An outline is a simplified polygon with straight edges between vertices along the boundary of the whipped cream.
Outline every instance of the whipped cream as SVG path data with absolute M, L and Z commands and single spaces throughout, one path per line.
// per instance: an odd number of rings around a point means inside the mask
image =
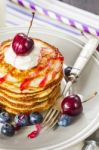
M 38 43 L 35 42 L 33 50 L 30 50 L 32 51 L 28 54 L 24 56 L 17 56 L 15 52 L 13 51 L 12 44 L 11 45 L 6 51 L 5 53 L 5 57 L 4 60 L 9 64 L 10 64 L 16 68 L 20 70 L 25 70 L 30 69 L 34 67 L 38 64 L 38 61 L 41 56 L 40 51 L 42 47 L 40 43 L 36 42 Z

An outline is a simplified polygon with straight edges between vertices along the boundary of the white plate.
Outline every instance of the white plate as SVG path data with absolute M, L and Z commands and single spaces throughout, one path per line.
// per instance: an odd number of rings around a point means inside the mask
M 28 127 L 27 129 L 24 129 L 13 137 L 11 138 L 4 137 L 0 136 L 0 148 L 3 150 L 8 150 L 6 149 L 13 150 L 23 150 L 21 149 L 28 150 L 62 150 L 70 146 L 79 142 L 87 137 L 99 127 L 99 95 L 97 95 L 94 99 L 87 102 L 83 105 L 84 110 L 82 115 L 78 117 L 77 116 L 75 120 L 70 126 L 63 128 L 59 128 L 55 131 L 50 130 L 50 132 L 46 131 L 41 133 L 36 139 L 28 140 L 27 135 L 32 129 L 32 127 Z M 39 38 L 48 42 L 54 45 L 59 48 L 65 58 L 65 64 L 69 65 L 73 65 L 80 51 L 81 51 L 82 46 L 85 43 L 77 38 L 66 35 L 59 33 L 55 32 L 52 30 L 50 31 L 46 29 L 34 28 L 31 31 L 30 35 L 33 37 Z M 99 91 L 99 82 L 98 84 L 99 78 L 99 63 L 98 59 L 94 56 L 93 56 L 83 71 L 77 83 L 74 87 L 75 92 L 77 92 L 85 97 L 86 97 L 95 91 Z M 0 32 L 0 41 L 7 40 L 5 39 L 11 38 L 18 32 L 25 32 L 28 30 L 25 28 L 17 27 L 19 28 L 13 27 L 15 28 L 9 28 L 5 29 Z M 95 55 L 98 56 L 98 53 Z

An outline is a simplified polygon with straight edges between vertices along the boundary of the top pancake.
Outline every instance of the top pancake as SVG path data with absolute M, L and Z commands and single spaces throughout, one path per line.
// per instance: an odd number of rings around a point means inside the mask
M 56 85 L 61 81 L 63 74 L 62 68 L 63 64 L 63 57 L 57 48 L 45 42 L 38 39 L 33 39 L 34 41 L 34 46 L 35 48 L 38 44 L 40 48 L 40 56 L 41 56 L 38 60 L 38 65 L 30 69 L 25 70 L 21 70 L 17 69 L 13 66 L 10 64 L 6 63 L 4 59 L 5 53 L 8 49 L 10 46 L 12 42 L 12 40 L 8 40 L 4 42 L 0 45 L 0 88 L 4 88 L 11 91 L 11 92 L 20 93 L 28 93 L 33 94 L 37 92 L 42 91 L 50 87 L 54 84 Z

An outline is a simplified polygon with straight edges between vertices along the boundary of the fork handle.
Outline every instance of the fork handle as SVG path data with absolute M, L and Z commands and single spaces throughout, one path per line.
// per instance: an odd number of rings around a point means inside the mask
M 86 45 L 85 45 L 80 54 L 78 57 L 78 58 L 73 66 L 73 69 L 71 70 L 71 74 L 73 74 L 77 76 L 79 76 L 79 75 L 88 61 L 96 49 L 99 43 L 99 40 L 96 38 L 91 38 Z
M 85 142 L 85 143 L 81 150 L 97 150 L 98 147 L 97 146 L 96 142 L 92 140 L 93 141 L 89 141 Z

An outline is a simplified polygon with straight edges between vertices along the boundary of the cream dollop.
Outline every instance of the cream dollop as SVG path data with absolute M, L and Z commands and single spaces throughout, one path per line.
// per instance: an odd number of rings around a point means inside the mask
M 33 45 L 35 46 L 34 47 L 32 51 L 28 54 L 24 56 L 17 56 L 15 52 L 13 50 L 12 45 L 7 49 L 5 53 L 5 57 L 4 60 L 9 64 L 10 64 L 16 68 L 20 70 L 25 70 L 30 69 L 36 66 L 38 63 L 39 58 L 41 57 L 40 52 L 41 48 L 41 44 L 37 43 Z

